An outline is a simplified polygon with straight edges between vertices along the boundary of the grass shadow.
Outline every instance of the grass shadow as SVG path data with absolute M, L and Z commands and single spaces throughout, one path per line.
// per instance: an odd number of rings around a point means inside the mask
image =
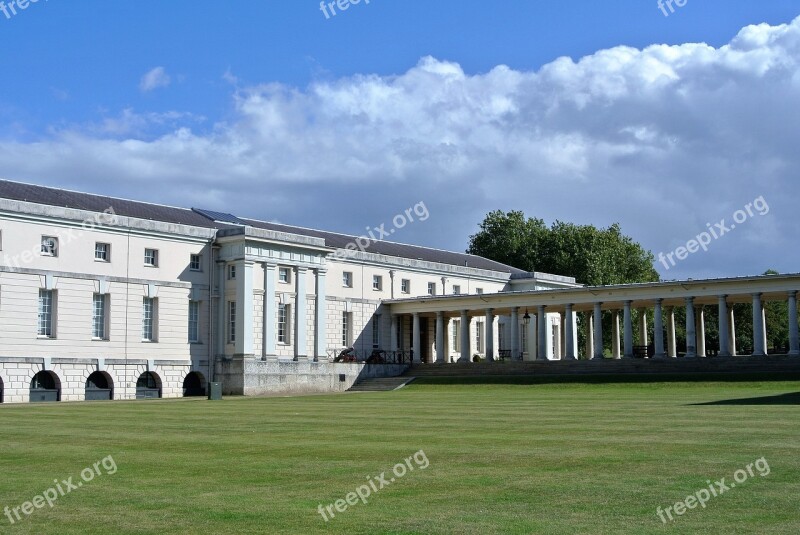
M 721 400 L 710 402 L 690 404 L 696 406 L 723 405 L 800 405 L 800 392 L 789 393 L 777 395 L 751 398 L 746 398 Z

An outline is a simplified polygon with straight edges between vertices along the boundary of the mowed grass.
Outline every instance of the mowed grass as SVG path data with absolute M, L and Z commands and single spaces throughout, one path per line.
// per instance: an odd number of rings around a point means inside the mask
M 0 507 L 17 507 L 62 479 L 80 480 L 80 471 L 111 454 L 119 470 L 100 476 L 12 526 L 5 515 L 0 516 L 0 533 L 72 534 L 129 533 L 459 533 L 800 533 L 800 410 L 797 381 L 754 383 L 664 383 L 658 384 L 440 385 L 419 383 L 397 392 L 275 398 L 227 398 L 219 403 L 201 400 L 0 406 Z M 755 476 L 665 526 L 656 515 L 656 506 L 667 507 L 724 476 L 729 484 L 735 472 L 763 456 L 771 469 L 767 477 Z M 431 464 L 424 470 L 418 468 L 326 523 L 317 511 L 381 474 L 421 449 Z

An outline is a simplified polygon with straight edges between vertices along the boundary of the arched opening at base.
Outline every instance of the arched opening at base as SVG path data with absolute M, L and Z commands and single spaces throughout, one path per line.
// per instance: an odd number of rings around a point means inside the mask
M 3 403 L 4 399 L 4 384 L 1 376 L 0 379 L 0 403 Z
M 60 380 L 56 374 L 50 371 L 41 371 L 34 376 L 31 382 L 30 391 L 30 402 L 55 402 L 60 401 L 61 393 L 61 384 Z
M 90 401 L 100 401 L 113 400 L 113 380 L 107 372 L 96 371 L 89 376 L 86 382 L 85 400 Z
M 183 384 L 183 397 L 204 397 L 208 394 L 206 389 L 207 385 L 205 377 L 199 372 L 191 372 L 186 377 Z
M 157 374 L 149 371 L 141 374 L 137 381 L 136 394 L 136 399 L 148 399 L 161 398 L 162 396 L 161 381 Z

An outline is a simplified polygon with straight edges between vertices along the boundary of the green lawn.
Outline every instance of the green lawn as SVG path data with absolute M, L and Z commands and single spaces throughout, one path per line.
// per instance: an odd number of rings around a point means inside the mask
M 68 476 L 79 482 L 81 470 L 110 455 L 118 469 L 112 476 L 100 465 L 101 475 L 12 525 L 4 514 L 0 518 L 0 533 L 70 534 L 109 533 L 478 533 L 800 533 L 800 403 L 798 382 L 737 383 L 478 385 L 415 384 L 399 392 L 255 399 L 196 400 L 0 406 L 0 507 L 16 508 Z M 724 477 L 729 484 L 736 472 L 764 456 L 771 472 L 763 478 L 759 474 L 664 526 L 655 510 L 669 506 Z M 316 508 L 330 504 L 384 473 L 421 449 L 430 465 L 424 470 L 412 459 L 414 470 L 325 523 Z

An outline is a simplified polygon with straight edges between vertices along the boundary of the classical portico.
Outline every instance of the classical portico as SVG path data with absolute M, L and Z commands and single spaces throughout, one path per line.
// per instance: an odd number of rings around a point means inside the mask
M 419 322 L 435 317 L 436 335 L 435 362 L 449 362 L 447 327 L 454 320 L 458 320 L 460 340 L 460 362 L 472 361 L 470 351 L 477 348 L 473 340 L 484 341 L 478 352 L 485 361 L 494 362 L 501 354 L 513 360 L 571 360 L 580 357 L 577 342 L 577 315 L 582 313 L 587 331 L 582 359 L 606 359 L 606 350 L 613 359 L 630 359 L 645 345 L 655 360 L 674 359 L 680 355 L 687 359 L 704 358 L 710 354 L 724 359 L 737 355 L 736 328 L 733 318 L 733 305 L 745 303 L 752 308 L 753 332 L 752 356 L 767 355 L 767 338 L 764 303 L 778 301 L 787 303 L 789 315 L 789 355 L 800 356 L 800 334 L 798 328 L 797 295 L 800 284 L 800 275 L 772 275 L 768 276 L 698 280 L 510 292 L 478 295 L 461 295 L 385 301 L 393 317 L 412 315 L 414 349 L 419 347 Z M 719 347 L 707 347 L 705 309 L 718 308 Z M 686 340 L 684 347 L 677 347 L 675 329 L 675 310 L 684 307 Z M 606 349 L 603 336 L 603 326 L 611 318 L 612 345 Z M 653 314 L 653 341 L 649 345 L 647 316 Z M 638 329 L 640 346 L 634 346 L 634 329 Z M 498 328 L 504 333 L 502 346 L 498 344 Z M 634 326 L 633 311 L 637 311 L 638 324 Z M 483 331 L 471 334 L 471 328 Z M 531 345 L 531 335 L 536 337 Z

